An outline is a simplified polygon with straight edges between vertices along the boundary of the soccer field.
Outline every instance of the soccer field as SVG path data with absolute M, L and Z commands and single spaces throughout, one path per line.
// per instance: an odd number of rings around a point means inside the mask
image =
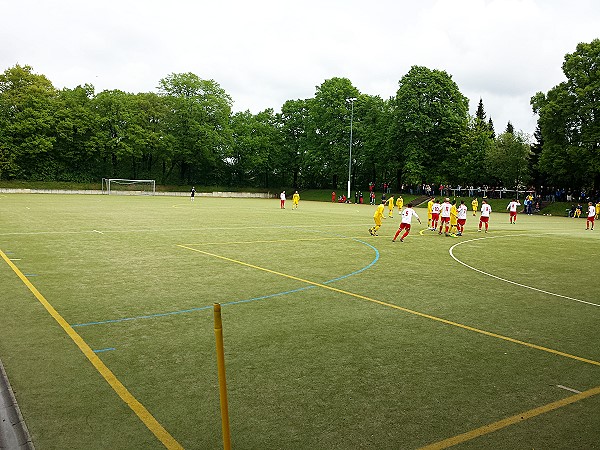
M 37 449 L 150 449 L 155 448 L 222 449 L 213 312 L 214 302 L 222 307 L 232 445 L 234 449 L 338 449 L 489 448 L 600 449 L 600 282 L 600 228 L 585 232 L 585 219 L 520 215 L 516 225 L 509 225 L 508 213 L 492 213 L 489 233 L 477 233 L 477 219 L 469 213 L 464 236 L 452 239 L 426 230 L 426 210 L 416 209 L 425 225 L 415 223 L 405 242 L 390 242 L 400 218 L 384 220 L 378 237 L 369 236 L 374 206 L 300 201 L 299 210 L 279 209 L 279 200 L 182 197 L 0 194 L 0 356 Z

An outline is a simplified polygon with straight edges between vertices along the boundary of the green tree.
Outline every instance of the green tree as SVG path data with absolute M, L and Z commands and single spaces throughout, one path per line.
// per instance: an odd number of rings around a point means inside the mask
M 132 178 L 154 178 L 159 174 L 163 184 L 166 180 L 166 166 L 172 155 L 172 138 L 166 130 L 167 119 L 170 113 L 168 103 L 165 98 L 153 93 L 140 93 L 133 96 L 131 100 L 135 113 L 134 117 L 136 128 L 136 134 L 135 145 L 138 150 L 132 160 Z
M 468 123 L 468 99 L 461 94 L 457 85 L 446 72 L 419 66 L 413 66 L 407 75 L 400 80 L 395 100 L 395 108 L 393 146 L 395 147 L 395 159 L 402 169 L 401 175 L 403 183 L 416 184 L 428 181 L 444 181 L 453 177 L 454 171 L 453 167 L 460 152 Z
M 496 136 L 493 121 L 491 117 L 490 118 L 488 122 L 488 127 L 491 133 L 492 138 L 496 139 L 495 138 Z
M 141 157 L 142 147 L 139 142 L 140 128 L 135 116 L 137 112 L 133 101 L 134 95 L 118 90 L 106 91 L 102 92 L 95 96 L 92 103 L 97 117 L 97 125 L 94 135 L 91 139 L 91 143 L 97 151 L 101 160 L 101 173 L 106 177 L 112 177 L 133 178 L 135 174 L 132 167 L 136 158 Z
M 348 99 L 357 99 L 360 93 L 347 78 L 333 78 L 323 82 L 317 89 L 314 99 L 310 104 L 312 120 L 315 126 L 313 138 L 314 145 L 307 154 L 307 160 L 312 170 L 323 180 L 330 180 L 330 187 L 336 190 L 341 180 L 347 180 L 348 174 L 350 131 L 350 123 L 352 118 L 353 126 L 360 121 L 357 113 L 351 118 L 352 106 Z M 355 113 L 358 105 L 354 104 Z M 358 149 L 353 147 L 353 151 Z
M 566 55 L 562 67 L 567 81 L 559 84 L 546 93 L 539 92 L 531 98 L 532 109 L 538 116 L 538 122 L 543 140 L 543 146 L 539 164 L 540 170 L 546 174 L 551 183 L 576 188 L 600 188 L 600 72 L 597 68 L 600 64 L 600 39 L 596 39 L 590 43 L 579 43 L 574 53 Z
M 171 112 L 166 125 L 167 132 L 172 136 L 173 156 L 167 177 L 175 166 L 179 166 L 180 180 L 195 183 L 201 180 L 207 184 L 217 182 L 226 171 L 226 161 L 231 143 L 231 132 L 229 127 L 232 99 L 214 80 L 204 80 L 191 73 L 172 74 L 159 81 L 159 94 L 167 98 Z
M 286 184 L 286 173 L 288 169 L 281 159 L 282 135 L 279 129 L 279 120 L 272 109 L 268 109 L 253 116 L 249 111 L 234 114 L 231 120 L 231 126 L 233 139 L 232 150 L 227 161 L 230 166 L 233 183 L 240 185 L 248 185 L 268 187 L 272 186 L 274 182 L 279 185 Z
M 492 174 L 493 181 L 507 188 L 522 188 L 530 181 L 529 166 L 530 146 L 528 141 L 528 137 L 524 133 L 513 131 L 512 133 L 506 132 L 497 137 L 495 145 L 489 148 L 486 158 L 488 173 Z
M 475 116 L 478 121 L 484 123 L 486 122 L 486 115 L 483 103 L 482 98 L 480 98 L 476 112 L 476 116 Z
M 279 117 L 282 142 L 282 163 L 288 167 L 292 174 L 292 186 L 296 188 L 312 186 L 316 183 L 310 179 L 310 168 L 306 167 L 307 161 L 306 156 L 309 150 L 311 143 L 311 137 L 315 137 L 314 126 L 310 112 L 310 100 L 288 100 L 283 105 Z
M 463 186 L 470 185 L 476 186 L 488 183 L 490 178 L 487 175 L 486 158 L 495 145 L 495 141 L 487 123 L 477 116 L 471 120 L 459 155 L 456 161 L 453 181 Z
M 390 143 L 390 130 L 392 114 L 392 105 L 390 100 L 384 100 L 378 96 L 373 96 L 361 94 L 355 106 L 355 114 L 360 118 L 356 123 L 356 135 L 359 139 L 353 144 L 360 150 L 354 152 L 355 179 L 352 184 L 359 190 L 366 190 L 370 182 L 374 182 L 379 179 L 389 181 L 393 179 L 399 180 L 398 174 L 400 167 L 393 159 Z M 395 189 L 399 190 L 398 182 Z
M 542 152 L 543 146 L 543 137 L 540 130 L 539 123 L 534 133 L 535 142 L 532 143 L 530 149 L 529 167 L 529 171 L 531 175 L 533 186 L 540 186 L 545 184 L 540 171 L 539 166 L 540 157 Z
M 16 65 L 0 75 L 0 135 L 2 139 L 0 143 L 0 176 L 12 178 L 35 179 L 42 179 L 55 173 L 55 162 L 50 155 L 55 141 L 54 128 L 57 91 L 45 76 L 33 73 L 32 67 Z
M 53 152 L 61 169 L 60 173 L 56 174 L 56 179 L 68 181 L 96 181 L 103 175 L 98 171 L 99 161 L 99 151 L 91 143 L 98 124 L 98 117 L 92 105 L 94 94 L 94 87 L 88 84 L 72 89 L 65 88 L 58 92 L 55 133 L 56 137 Z

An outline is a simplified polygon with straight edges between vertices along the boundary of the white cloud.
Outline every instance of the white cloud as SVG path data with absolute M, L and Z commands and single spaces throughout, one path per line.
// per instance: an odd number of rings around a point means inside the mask
M 447 71 L 470 101 L 470 108 L 473 113 L 481 97 L 499 132 L 510 120 L 517 129 L 532 133 L 536 125 L 528 100 L 536 91 L 546 91 L 563 80 L 561 67 L 565 53 L 574 52 L 577 44 L 598 38 L 600 3 L 590 0 L 569 2 L 558 0 L 427 0 L 418 2 L 383 0 L 368 3 L 355 0 L 309 0 L 294 2 L 269 0 L 212 2 L 176 0 L 167 3 L 154 0 L 86 2 L 58 0 L 52 2 L 0 0 L 4 20 L 0 32 L 0 71 L 18 64 L 29 64 L 39 73 L 43 73 L 58 87 L 72 87 L 91 82 L 98 90 L 119 89 L 131 92 L 154 91 L 160 79 L 171 73 L 192 72 L 203 78 L 215 79 L 233 98 L 235 110 L 250 110 L 255 113 L 268 107 L 278 110 L 286 100 L 313 97 L 316 86 L 333 76 L 348 77 L 362 92 L 387 98 L 394 95 L 399 81 L 414 64 Z

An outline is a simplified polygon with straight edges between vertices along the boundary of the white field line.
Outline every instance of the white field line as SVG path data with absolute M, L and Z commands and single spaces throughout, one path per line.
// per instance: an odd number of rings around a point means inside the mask
M 199 232 L 215 230 L 239 230 L 241 226 L 232 226 L 230 227 L 206 227 L 179 229 L 142 229 L 120 230 L 105 230 L 101 232 L 102 234 L 111 233 L 164 233 L 195 232 Z M 95 232 L 100 233 L 98 230 L 82 230 L 78 231 L 43 231 L 21 232 L 14 232 L 0 233 L 0 236 L 29 235 L 40 235 L 83 234 Z M 244 226 L 243 229 L 289 229 L 314 228 L 314 226 L 308 225 L 280 226 L 266 225 L 268 226 Z M 359 224 L 338 224 L 326 225 L 327 228 L 360 226 L 362 227 L 366 224 L 363 222 Z
M 581 391 L 571 388 L 561 385 L 556 385 L 556 387 L 569 391 L 580 395 Z
M 549 295 L 573 301 L 593 306 L 600 307 L 600 304 L 590 302 L 559 294 L 547 291 L 512 281 L 486 272 L 469 265 L 455 257 L 453 253 L 454 248 L 463 244 L 480 240 L 489 239 L 508 237 L 526 236 L 535 237 L 535 235 L 527 234 L 516 234 L 514 235 L 509 235 L 485 237 L 471 239 L 460 242 L 452 246 L 449 250 L 450 255 L 455 261 L 468 268 L 474 271 L 501 281 L 538 292 Z

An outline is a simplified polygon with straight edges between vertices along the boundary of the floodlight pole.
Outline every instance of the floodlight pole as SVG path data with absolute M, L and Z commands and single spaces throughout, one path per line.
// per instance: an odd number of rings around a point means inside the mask
M 347 99 L 351 104 L 351 114 L 350 129 L 349 152 L 349 170 L 348 174 L 347 193 L 347 201 L 350 202 L 351 194 L 351 174 L 352 154 L 353 132 L 353 105 L 356 98 L 351 98 Z

